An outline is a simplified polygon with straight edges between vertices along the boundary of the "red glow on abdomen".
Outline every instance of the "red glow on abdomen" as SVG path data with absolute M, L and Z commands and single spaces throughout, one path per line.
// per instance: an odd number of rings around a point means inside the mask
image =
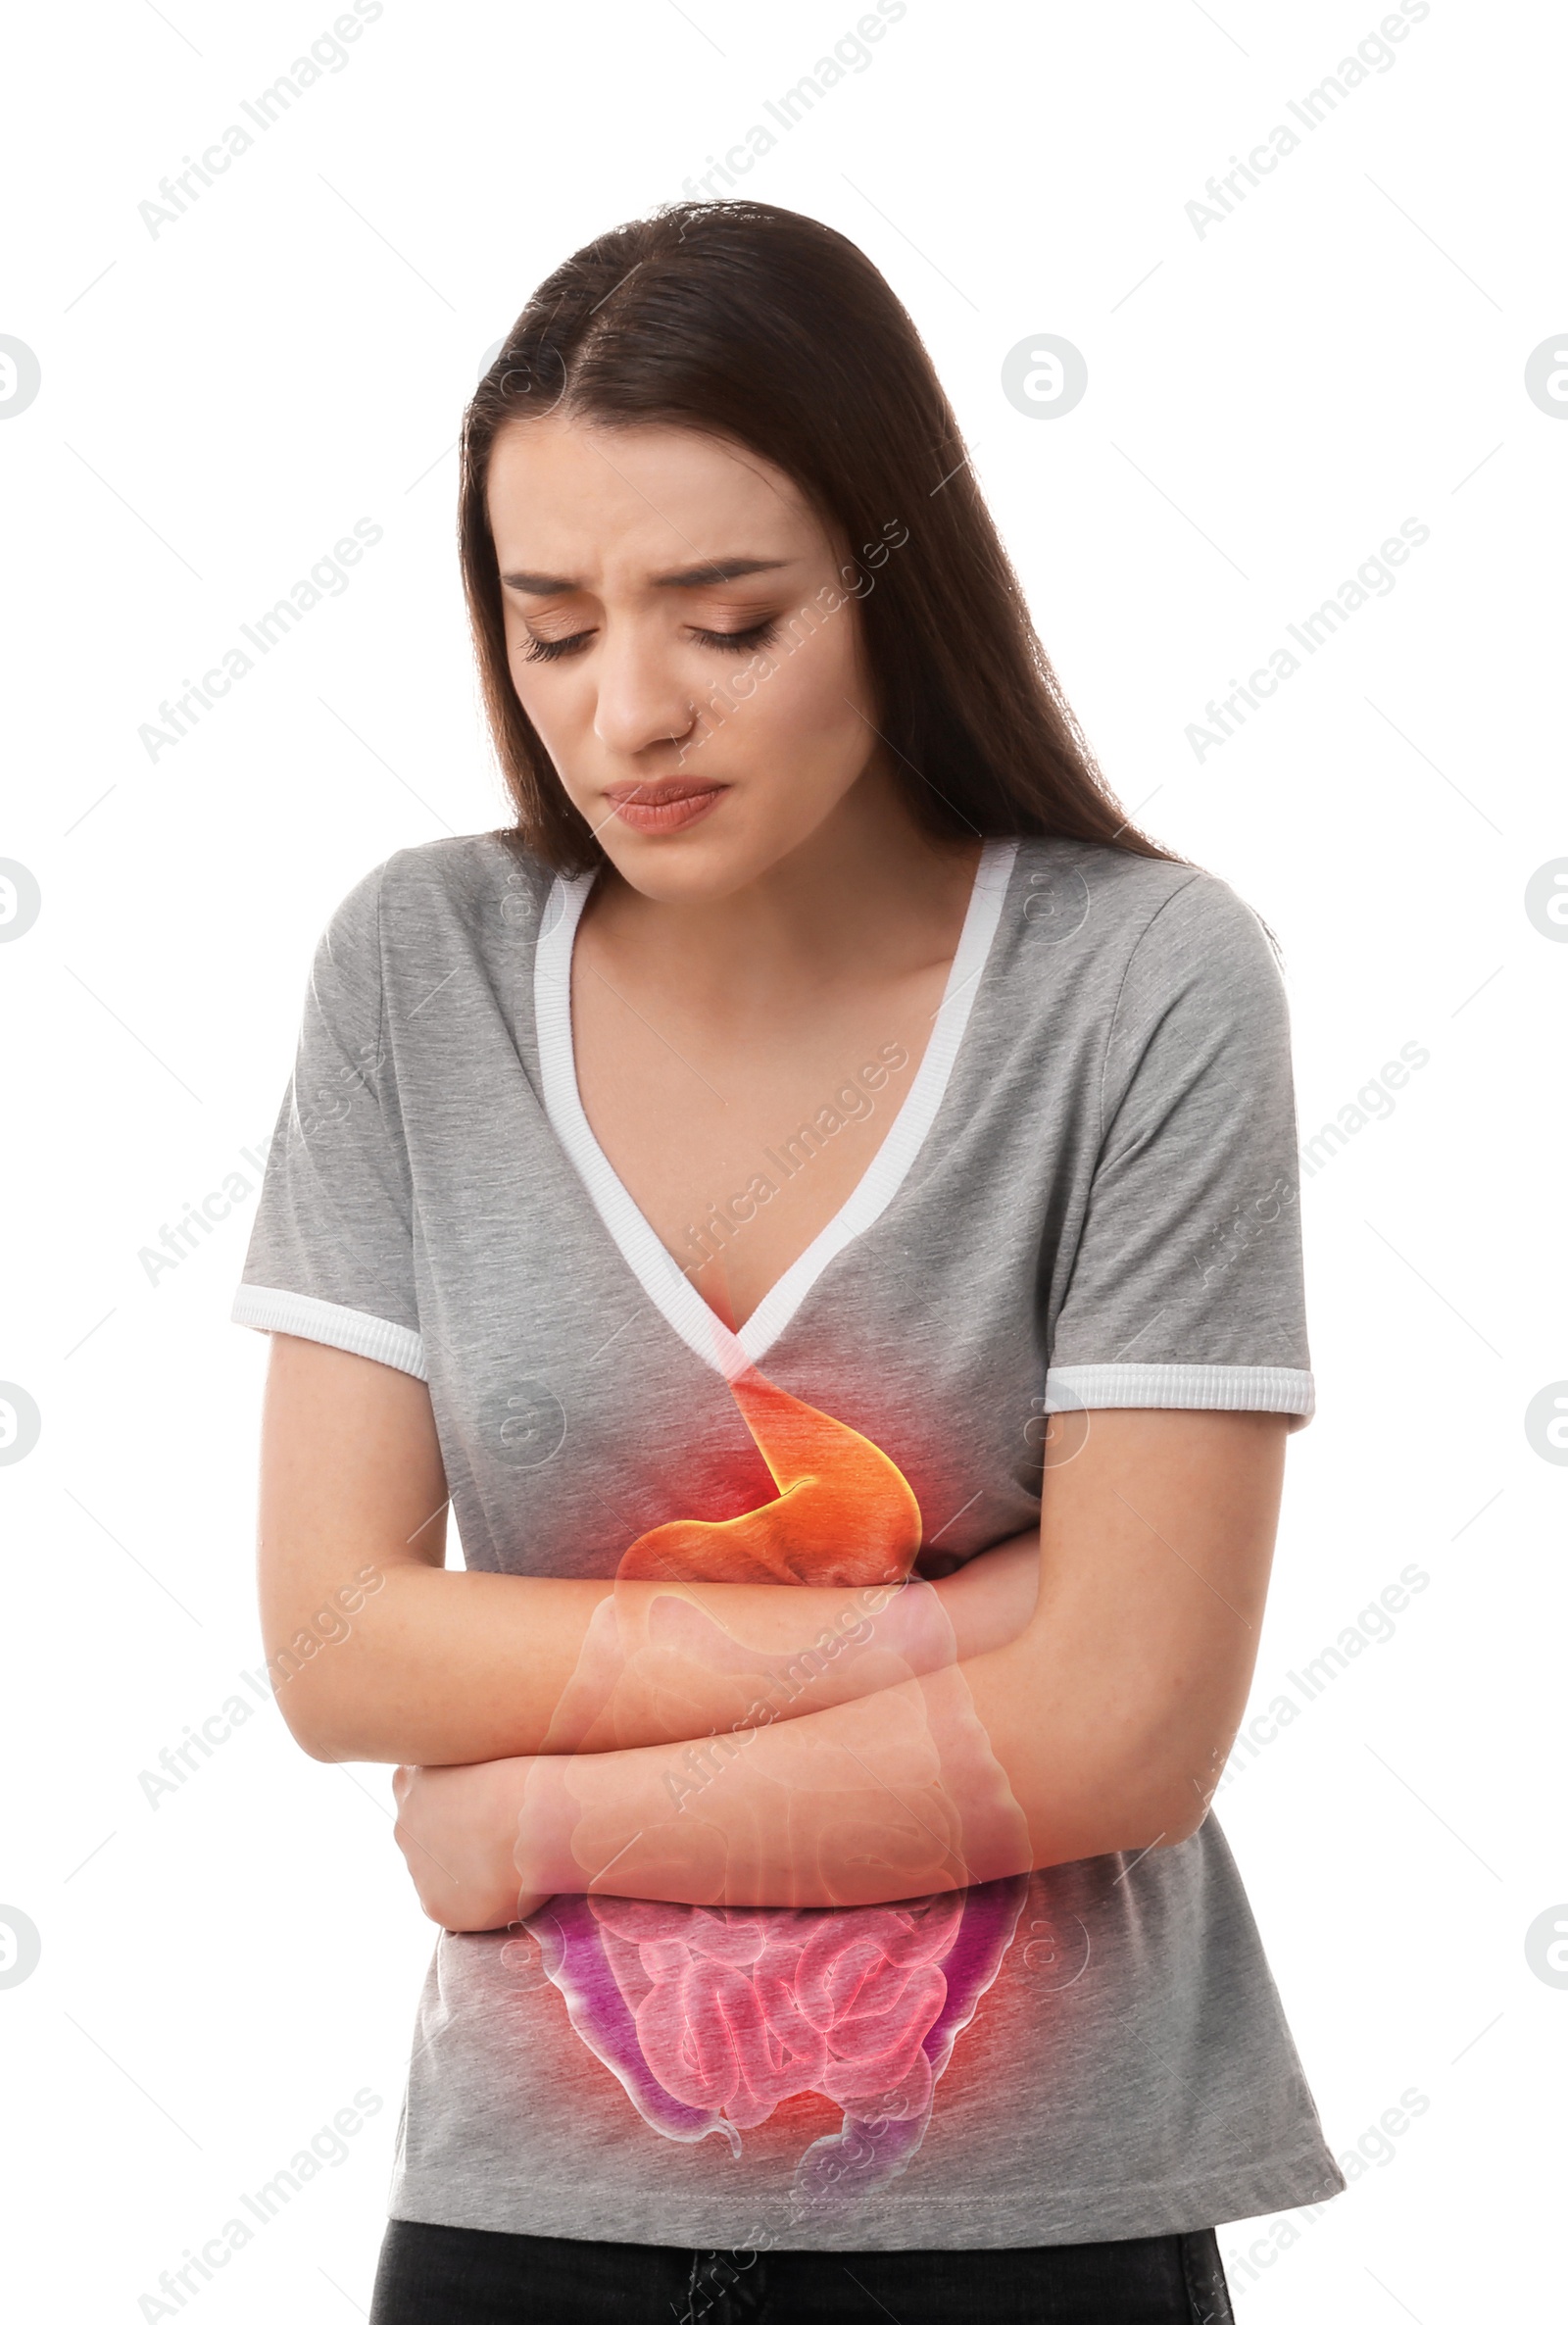
M 914 1494 L 897 1464 L 872 1442 L 841 1421 L 801 1402 L 752 1368 L 729 1386 L 778 1490 L 776 1500 L 725 1520 L 677 1519 L 644 1532 L 625 1552 L 618 1570 L 621 1579 L 685 1580 L 848 1587 L 901 1581 L 908 1574 L 921 1543 L 921 1514 Z

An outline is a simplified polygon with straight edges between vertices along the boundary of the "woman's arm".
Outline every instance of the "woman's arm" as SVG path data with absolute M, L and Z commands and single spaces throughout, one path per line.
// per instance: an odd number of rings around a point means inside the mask
M 264 1414 L 260 1529 L 261 1607 L 266 1649 L 286 1724 L 312 1756 L 443 1765 L 684 1740 L 762 1719 L 789 1720 L 1000 1645 L 1029 1619 L 1038 1564 L 1033 1535 L 988 1553 L 951 1580 L 897 1591 L 535 1579 L 444 1568 L 446 1487 L 428 1392 L 422 1382 L 375 1361 L 292 1336 L 273 1334 Z M 584 1698 L 592 1710 L 563 1730 L 556 1715 Z
M 399 1834 L 427 1912 L 450 1927 L 502 1927 L 532 1895 L 590 1890 L 706 1905 L 809 1906 L 876 1904 L 1097 1855 L 1174 1844 L 1199 1828 L 1245 1705 L 1256 1652 L 1283 1475 L 1283 1415 L 1132 1410 L 1080 1416 L 1081 1450 L 1046 1475 L 1039 1601 L 1029 1624 L 1012 1643 L 856 1703 L 699 1749 L 685 1746 L 400 1774 Z

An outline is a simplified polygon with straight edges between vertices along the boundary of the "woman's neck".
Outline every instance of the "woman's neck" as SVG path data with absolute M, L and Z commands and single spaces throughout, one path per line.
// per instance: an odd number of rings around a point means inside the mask
M 677 984 L 690 1001 L 701 997 L 722 1014 L 743 1013 L 774 992 L 897 978 L 936 958 L 951 959 L 970 897 L 980 851 L 979 838 L 935 839 L 916 824 L 890 779 L 870 770 L 808 840 L 744 886 L 720 897 L 670 900 L 646 897 L 609 867 L 597 882 L 586 912 L 595 926 L 591 945 L 646 971 L 659 984 Z

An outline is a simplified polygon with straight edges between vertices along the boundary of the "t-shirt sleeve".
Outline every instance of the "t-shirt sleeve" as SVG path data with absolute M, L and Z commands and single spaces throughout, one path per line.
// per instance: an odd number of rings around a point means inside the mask
M 1099 1153 L 1077 1248 L 1051 1341 L 1047 1409 L 1148 1407 L 1277 1411 L 1299 1427 L 1314 1410 L 1302 1289 L 1297 1148 L 1286 998 L 1273 953 L 1258 919 L 1222 881 L 1199 873 L 1157 910 L 1130 956 L 1110 1024 L 1102 1076 Z
M 241 1324 L 317 1340 L 426 1377 L 416 1292 L 412 1184 L 383 1003 L 379 915 L 385 864 L 367 875 L 339 905 L 318 944 L 307 992 L 294 1070 L 280 1108 L 232 1317 Z

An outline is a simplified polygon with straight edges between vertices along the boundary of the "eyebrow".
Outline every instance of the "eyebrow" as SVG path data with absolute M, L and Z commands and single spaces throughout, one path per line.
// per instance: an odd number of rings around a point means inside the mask
M 652 576 L 652 586 L 660 588 L 692 588 L 712 585 L 755 573 L 775 570 L 801 561 L 734 558 L 710 562 Z M 500 575 L 504 584 L 531 595 L 553 596 L 569 594 L 583 586 L 571 578 L 519 569 Z

